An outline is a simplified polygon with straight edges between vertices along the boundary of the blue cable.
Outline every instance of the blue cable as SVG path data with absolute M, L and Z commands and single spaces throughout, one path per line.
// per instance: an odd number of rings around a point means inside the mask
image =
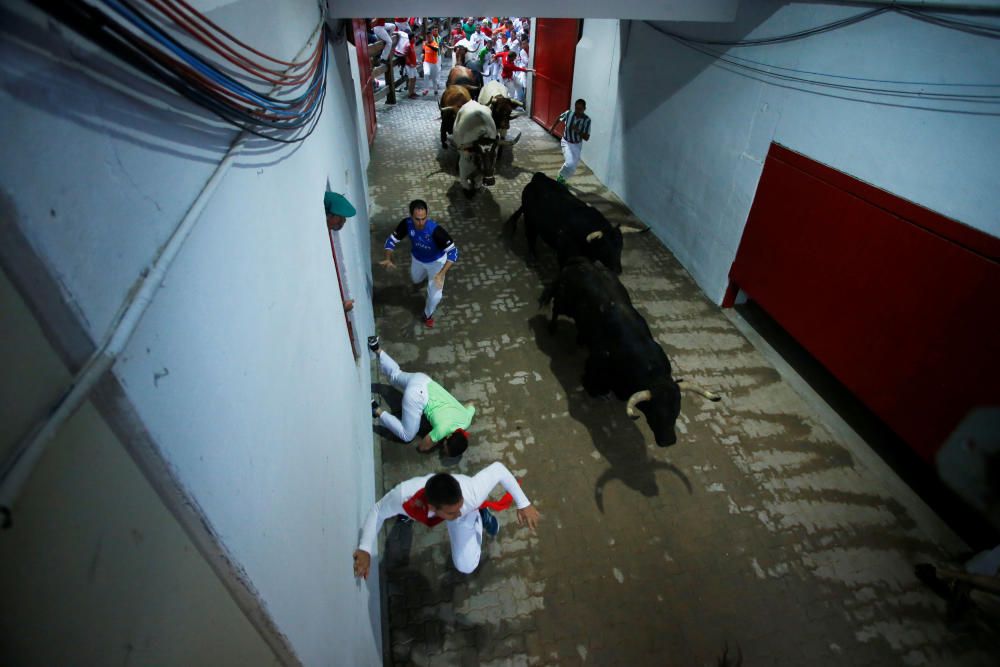
M 289 110 L 305 101 L 323 78 L 319 69 L 306 90 L 300 96 L 282 100 L 263 95 L 226 75 L 187 50 L 172 38 L 161 31 L 131 9 L 114 0 L 101 0 L 108 6 L 125 19 L 194 69 L 230 92 L 256 103 L 273 114 L 293 119 L 309 116 L 308 112 Z M 322 64 L 326 66 L 326 51 L 324 47 Z M 316 106 L 314 102 L 310 107 L 312 111 Z

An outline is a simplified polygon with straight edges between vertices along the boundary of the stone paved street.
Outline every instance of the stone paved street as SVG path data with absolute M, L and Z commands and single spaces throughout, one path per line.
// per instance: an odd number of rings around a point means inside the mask
M 540 266 L 528 267 L 522 225 L 509 244 L 502 233 L 505 220 L 520 206 L 520 192 L 536 170 L 555 176 L 562 161 L 557 141 L 526 117 L 512 123 L 524 136 L 498 167 L 496 185 L 467 201 L 457 183 L 457 153 L 439 148 L 434 94 L 378 108 L 378 127 L 369 174 L 373 210 L 372 261 L 380 261 L 385 240 L 415 197 L 428 200 L 431 214 L 451 232 L 461 252 L 430 331 L 418 321 L 424 294 L 409 285 L 408 243 L 399 248 L 395 272 L 374 265 L 376 322 L 384 345 L 406 370 L 425 371 L 461 400 L 477 404 L 469 451 L 451 471 L 472 475 L 495 460 L 512 470 L 544 517 L 536 536 L 517 525 L 513 511 L 500 513 L 501 534 L 484 543 L 484 562 L 471 577 L 452 568 L 446 528 L 387 522 L 388 556 L 383 560 L 391 626 L 391 660 L 397 665 L 715 665 L 725 646 L 743 651 L 744 665 L 997 665 L 1000 643 L 977 625 L 948 629 L 943 605 L 912 574 L 915 562 L 945 560 L 966 549 L 880 464 L 855 454 L 701 290 L 651 232 L 626 234 L 622 279 L 679 373 L 723 394 L 719 404 L 686 394 L 675 447 L 658 448 L 644 420 L 628 420 L 622 401 L 590 398 L 580 387 L 586 349 L 577 346 L 574 324 L 563 318 L 553 336 L 536 301 L 556 270 L 554 252 L 540 244 Z M 436 454 L 424 455 L 384 434 L 375 440 L 381 451 L 384 490 L 410 477 L 446 469 Z M 583 165 L 570 190 L 634 231 L 644 227 Z

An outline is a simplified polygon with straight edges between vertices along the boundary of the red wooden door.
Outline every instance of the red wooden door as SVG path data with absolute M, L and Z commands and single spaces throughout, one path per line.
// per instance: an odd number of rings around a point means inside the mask
M 579 36 L 580 24 L 579 19 L 551 19 L 537 18 L 534 40 L 534 65 L 535 69 L 532 98 L 531 117 L 546 128 L 551 127 L 561 113 L 570 108 L 576 44 Z
M 734 286 L 740 287 L 920 455 L 928 462 L 969 411 L 978 406 L 1000 403 L 1000 239 L 958 223 L 772 143 L 730 276 Z
M 352 23 L 355 46 L 357 50 L 361 100 L 364 109 L 368 141 L 370 146 L 374 138 L 376 130 L 376 118 L 371 58 L 368 52 L 367 27 L 365 19 L 353 19 Z

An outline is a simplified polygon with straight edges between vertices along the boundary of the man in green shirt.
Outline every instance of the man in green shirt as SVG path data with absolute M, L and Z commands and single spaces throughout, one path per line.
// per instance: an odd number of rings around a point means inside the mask
M 373 417 L 403 441 L 408 443 L 414 439 L 419 428 L 421 414 L 425 415 L 433 428 L 418 444 L 418 451 L 427 452 L 442 444 L 445 457 L 458 457 L 468 448 L 468 435 L 465 429 L 470 427 L 476 409 L 470 404 L 464 406 L 442 387 L 425 374 L 404 372 L 397 363 L 382 349 L 376 336 L 369 341 L 369 348 L 376 354 L 382 372 L 394 387 L 403 393 L 401 419 L 380 407 L 377 400 L 372 401 Z
M 466 39 L 469 39 L 476 29 L 476 27 L 471 20 L 467 19 L 466 21 L 462 23 L 461 27 L 465 35 Z

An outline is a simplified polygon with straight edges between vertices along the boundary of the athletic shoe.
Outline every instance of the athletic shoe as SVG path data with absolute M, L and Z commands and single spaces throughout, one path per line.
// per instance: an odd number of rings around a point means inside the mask
M 561 175 L 558 175 L 556 180 L 557 180 L 558 183 L 565 185 L 566 181 Z
M 486 508 L 482 508 L 479 510 L 485 532 L 492 537 L 495 537 L 499 534 L 500 526 L 498 519 Z
M 379 401 L 376 397 L 371 401 L 372 415 L 373 419 L 378 417 L 377 412 L 378 407 L 379 409 Z
M 422 321 L 426 328 L 433 328 L 434 326 L 434 321 L 433 317 L 424 316 Z
M 367 340 L 368 348 L 373 352 L 378 352 L 380 344 L 379 336 L 375 335 L 373 336 L 369 336 Z

